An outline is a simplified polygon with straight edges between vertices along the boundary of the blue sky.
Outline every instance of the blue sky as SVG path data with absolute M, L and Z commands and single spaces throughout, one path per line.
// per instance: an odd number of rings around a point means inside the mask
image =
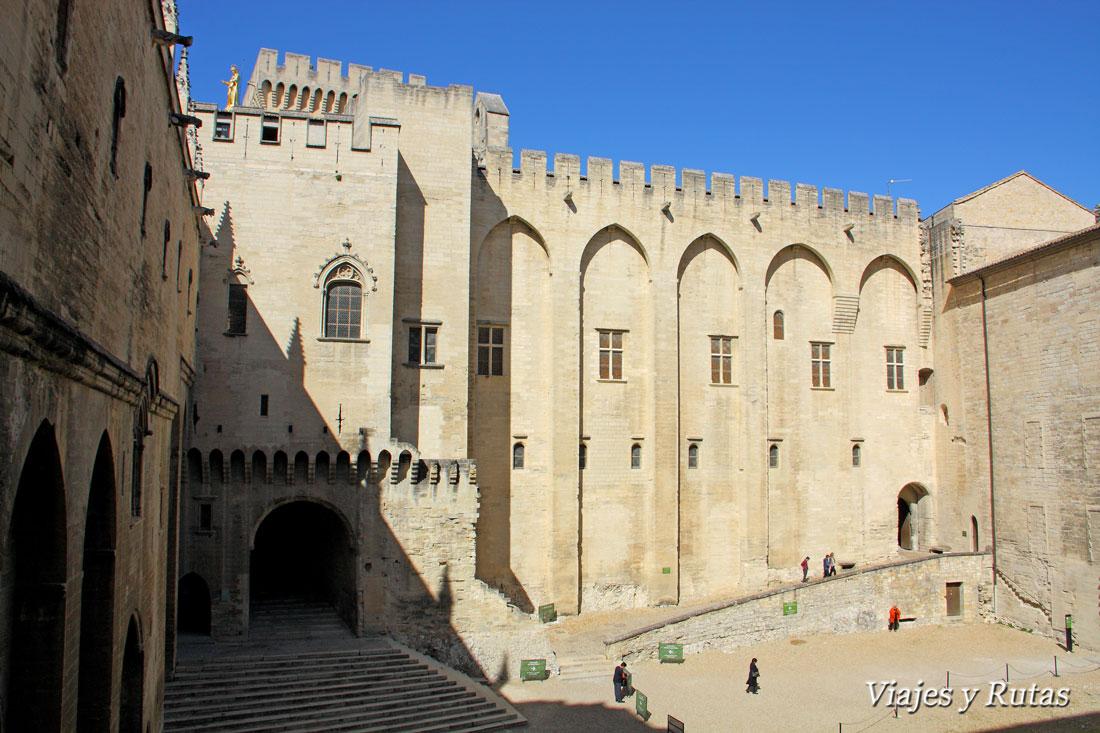
M 1097 0 L 1045 2 L 720 2 L 413 2 L 178 0 L 182 33 L 196 36 L 190 53 L 193 97 L 222 104 L 229 66 L 236 63 L 247 81 L 260 46 L 425 75 L 429 85 L 465 84 L 502 95 L 511 113 L 511 144 L 517 155 L 522 148 L 589 155 L 885 194 L 888 179 L 914 179 L 892 185 L 892 194 L 917 199 L 925 216 L 965 194 L 1022 169 L 1090 208 L 1100 202 L 1100 6 Z

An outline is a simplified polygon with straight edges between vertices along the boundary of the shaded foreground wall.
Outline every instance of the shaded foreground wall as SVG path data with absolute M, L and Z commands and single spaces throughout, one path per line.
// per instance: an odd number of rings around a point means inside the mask
M 852 633 L 885 629 L 889 607 L 896 602 L 904 618 L 914 618 L 916 624 L 976 622 L 988 612 L 991 576 L 988 553 L 958 553 L 904 561 L 798 586 L 760 594 L 655 626 L 648 627 L 605 641 L 608 657 L 631 660 L 655 657 L 660 643 L 683 643 L 686 655 L 712 649 L 723 651 L 788 637 L 826 633 Z M 960 615 L 948 617 L 945 596 L 947 583 L 961 583 Z M 784 615 L 784 603 L 797 602 L 797 614 Z

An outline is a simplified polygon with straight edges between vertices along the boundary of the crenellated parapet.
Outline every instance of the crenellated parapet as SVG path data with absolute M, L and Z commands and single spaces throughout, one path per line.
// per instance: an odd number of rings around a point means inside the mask
M 916 225 L 919 215 L 917 202 L 910 199 L 851 192 L 799 183 L 793 186 L 789 182 L 713 172 L 709 179 L 704 171 L 661 165 L 648 166 L 637 162 L 623 161 L 618 164 L 619 176 L 614 175 L 615 164 L 608 158 L 589 157 L 583 170 L 579 155 L 555 153 L 551 169 L 546 151 L 522 150 L 520 154 L 520 168 L 513 168 L 513 150 L 488 147 L 477 151 L 479 166 L 494 187 L 518 186 L 527 190 L 543 188 L 575 198 L 589 195 L 604 198 L 617 195 L 635 198 L 649 196 L 658 205 L 737 206 L 757 212 L 782 207 L 785 212 L 797 211 L 817 216 L 847 216 L 853 219 L 864 217 L 899 221 L 909 226 Z
M 351 100 L 357 92 L 361 78 L 372 71 L 372 67 L 349 63 L 345 74 L 342 62 L 318 57 L 315 63 L 309 55 L 286 53 L 282 64 L 279 64 L 279 51 L 265 48 L 260 51 L 247 87 L 241 97 L 242 106 L 251 106 L 271 110 L 293 110 L 314 113 L 327 113 L 347 114 L 351 108 Z

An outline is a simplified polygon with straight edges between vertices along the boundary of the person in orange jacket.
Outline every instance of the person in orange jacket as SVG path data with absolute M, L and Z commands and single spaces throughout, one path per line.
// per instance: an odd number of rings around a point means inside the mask
M 889 631 L 898 631 L 900 624 L 900 611 L 895 603 L 889 611 Z

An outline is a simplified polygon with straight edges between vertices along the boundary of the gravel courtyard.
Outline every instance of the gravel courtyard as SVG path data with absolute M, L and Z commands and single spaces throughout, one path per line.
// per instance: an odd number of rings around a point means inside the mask
M 1100 654 L 1081 650 L 1069 655 L 1053 641 L 997 625 L 978 625 L 904 627 L 899 631 L 789 639 L 750 647 L 734 654 L 710 652 L 687 656 L 683 665 L 660 665 L 654 660 L 630 665 L 635 687 L 647 695 L 651 718 L 644 724 L 634 713 L 634 699 L 615 704 L 610 679 L 615 662 L 609 661 L 605 681 L 508 682 L 499 690 L 531 721 L 528 730 L 549 732 L 665 730 L 668 713 L 685 722 L 685 731 L 872 731 L 1100 730 Z M 951 670 L 952 705 L 920 708 L 911 714 L 901 707 L 895 720 L 886 695 L 873 707 L 868 682 L 897 682 L 896 688 L 944 688 Z M 757 656 L 761 674 L 759 695 L 746 694 L 744 685 L 750 659 Z M 1009 680 L 1001 697 L 1007 705 L 990 705 L 991 683 L 1004 678 L 1007 663 Z M 1045 687 L 1048 701 L 1061 689 L 1068 689 L 1069 705 L 1041 707 Z M 966 713 L 957 712 L 965 703 L 964 688 L 978 688 Z M 1011 707 L 1013 689 L 1023 689 L 1023 707 Z M 1059 678 L 1050 675 L 1057 654 Z

